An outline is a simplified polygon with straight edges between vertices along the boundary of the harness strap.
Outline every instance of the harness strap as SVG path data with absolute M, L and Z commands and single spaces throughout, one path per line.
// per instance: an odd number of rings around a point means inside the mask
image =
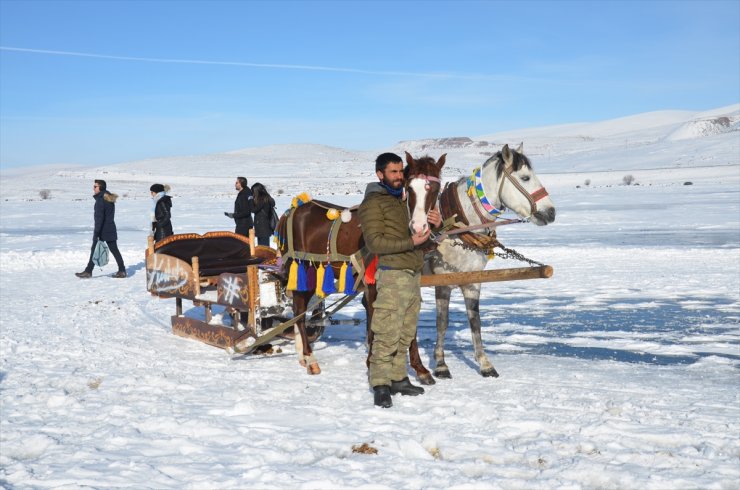
M 288 252 L 284 255 L 289 258 L 294 257 L 293 230 L 293 218 L 296 208 L 290 208 L 286 225 Z
M 436 182 L 441 183 L 441 179 L 437 177 L 424 174 L 413 174 L 415 175 L 410 175 L 407 180 L 409 182 L 414 179 L 419 179 L 423 180 Z
M 485 216 L 479 208 L 478 200 L 474 196 L 472 192 L 467 192 L 469 197 L 473 208 L 482 223 L 491 222 L 495 221 L 495 217 L 493 220 Z
M 463 210 L 458 193 L 458 185 L 462 185 L 462 180 L 455 183 L 448 183 L 440 196 L 440 210 L 445 217 L 441 233 L 434 240 L 438 242 L 450 235 L 454 235 L 468 247 L 480 250 L 490 254 L 493 249 L 496 242 L 495 232 L 489 224 L 496 223 L 479 215 L 483 224 L 470 226 L 469 221 Z M 469 230 L 483 228 L 489 229 L 489 234 L 474 233 Z M 472 202 L 474 209 L 478 212 L 474 202 Z
M 462 222 L 463 225 L 468 225 L 469 223 L 462 209 L 457 191 L 457 183 L 447 183 L 440 196 L 440 211 L 442 215 L 447 217 L 443 222 L 443 227 L 447 227 L 448 220 L 459 218 Z
M 535 202 L 537 202 L 545 197 L 549 195 L 549 194 L 544 187 L 542 187 L 531 194 L 531 195 Z
M 548 195 L 548 193 L 544 187 L 542 187 L 531 194 L 513 177 L 509 168 L 505 166 L 504 171 L 505 177 L 526 197 L 530 204 L 530 214 L 532 215 L 537 211 L 537 207 L 536 203 Z M 502 177 L 499 192 L 499 197 L 503 186 L 504 180 Z
M 337 240 L 339 229 L 342 223 L 341 219 L 336 219 L 332 221 L 329 236 L 329 248 L 327 258 L 336 257 L 340 255 L 337 250 Z M 341 261 L 348 261 L 350 256 L 344 256 L 348 258 Z

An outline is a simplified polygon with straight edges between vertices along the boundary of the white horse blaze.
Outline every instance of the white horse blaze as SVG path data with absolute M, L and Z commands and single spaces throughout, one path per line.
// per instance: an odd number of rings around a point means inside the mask
M 425 209 L 425 204 L 427 193 L 429 192 L 427 180 L 421 179 L 411 179 L 409 186 L 415 194 L 416 198 L 414 209 L 410 209 L 411 220 L 409 225 L 411 230 L 415 233 L 419 233 L 424 231 L 428 228 L 427 215 Z

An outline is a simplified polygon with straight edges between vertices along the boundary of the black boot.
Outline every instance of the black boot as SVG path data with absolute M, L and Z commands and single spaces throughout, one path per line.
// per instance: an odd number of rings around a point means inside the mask
M 399 381 L 392 381 L 390 389 L 391 394 L 395 394 L 400 393 L 403 395 L 417 396 L 416 395 L 422 394 L 426 391 L 421 387 L 416 386 L 411 383 L 408 377 L 406 377 Z
M 86 271 L 82 271 L 82 272 L 75 273 L 76 276 L 80 278 L 91 278 L 92 276 L 91 272 Z
M 384 408 L 388 408 L 392 406 L 391 391 L 390 387 L 386 385 L 381 385 L 373 387 L 374 395 L 374 404 Z

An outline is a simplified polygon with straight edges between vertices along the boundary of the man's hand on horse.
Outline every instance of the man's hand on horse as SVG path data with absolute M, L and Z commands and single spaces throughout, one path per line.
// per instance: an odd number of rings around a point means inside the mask
M 427 222 L 435 227 L 439 227 L 442 223 L 442 217 L 438 209 L 435 207 L 429 211 L 427 215 Z
M 414 246 L 417 246 L 426 242 L 429 239 L 431 232 L 430 228 L 425 230 L 426 231 L 415 233 L 411 236 Z

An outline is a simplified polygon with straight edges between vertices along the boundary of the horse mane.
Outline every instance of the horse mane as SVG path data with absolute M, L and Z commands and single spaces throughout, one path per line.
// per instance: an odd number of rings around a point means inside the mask
M 512 157 L 512 171 L 515 172 L 519 170 L 523 167 L 526 167 L 532 169 L 531 163 L 528 157 L 522 153 L 512 150 L 511 149 Z M 490 158 L 486 163 L 495 160 L 496 162 L 497 178 L 500 178 L 505 168 L 500 164 L 504 162 L 501 150 Z

